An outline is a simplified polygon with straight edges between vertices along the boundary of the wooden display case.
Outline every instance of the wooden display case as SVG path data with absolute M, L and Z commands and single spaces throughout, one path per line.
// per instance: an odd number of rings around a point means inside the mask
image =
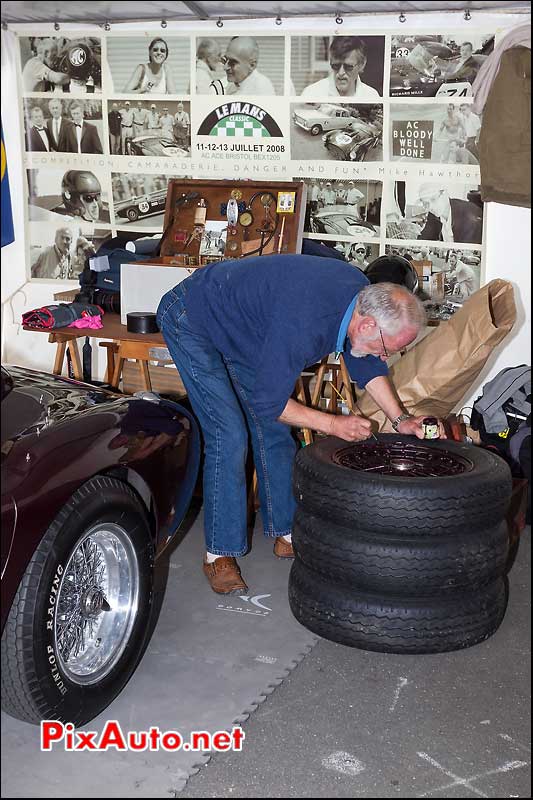
M 272 182 L 187 180 L 169 180 L 160 255 L 143 263 L 196 268 L 217 261 L 277 253 L 300 253 L 301 249 L 306 201 L 306 185 L 302 182 Z

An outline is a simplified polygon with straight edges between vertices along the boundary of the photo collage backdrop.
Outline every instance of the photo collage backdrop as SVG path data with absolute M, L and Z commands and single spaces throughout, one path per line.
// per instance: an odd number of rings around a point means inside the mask
M 27 175 L 28 277 L 33 280 L 77 280 L 86 256 L 96 251 L 105 238 L 119 233 L 131 238 L 162 233 L 168 178 L 195 178 L 221 180 L 304 181 L 308 186 L 304 236 L 327 243 L 363 269 L 379 254 L 398 253 L 425 264 L 430 273 L 444 273 L 441 281 L 431 280 L 431 291 L 460 303 L 483 283 L 483 209 L 479 189 L 478 138 L 482 120 L 472 111 L 472 81 L 494 46 L 495 33 L 469 27 L 461 33 L 418 34 L 379 32 L 327 36 L 307 35 L 179 35 L 173 32 L 135 34 L 79 32 L 68 36 L 20 35 L 21 106 Z

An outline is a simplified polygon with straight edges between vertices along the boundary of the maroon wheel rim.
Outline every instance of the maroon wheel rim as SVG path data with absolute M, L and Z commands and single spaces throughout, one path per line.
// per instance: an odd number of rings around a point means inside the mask
M 356 444 L 338 451 L 333 456 L 333 462 L 341 466 L 358 471 L 400 477 L 420 478 L 457 476 L 471 470 L 474 466 L 470 460 L 444 449 L 433 448 L 410 442 L 395 441 L 369 444 Z

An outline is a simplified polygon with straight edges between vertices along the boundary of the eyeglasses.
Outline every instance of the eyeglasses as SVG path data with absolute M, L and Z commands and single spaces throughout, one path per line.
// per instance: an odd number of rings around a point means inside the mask
M 357 249 L 356 248 L 355 253 L 360 253 L 364 254 L 366 252 L 365 249 Z
M 97 192 L 99 193 L 87 194 L 82 195 L 82 198 L 85 203 L 91 203 L 99 200 L 101 196 L 101 192 Z
M 360 69 L 362 65 L 358 64 L 352 64 L 344 62 L 330 62 L 330 67 L 334 72 L 338 72 L 342 68 L 347 74 L 351 74 L 355 69 Z
M 381 328 L 379 328 L 379 331 L 383 349 L 383 353 L 381 354 L 386 357 L 384 358 L 389 358 L 390 354 L 387 349 L 385 345 Z

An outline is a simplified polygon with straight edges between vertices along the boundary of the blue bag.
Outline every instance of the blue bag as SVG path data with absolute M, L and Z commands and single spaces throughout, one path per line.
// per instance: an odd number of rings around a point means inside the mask
M 88 289 L 101 289 L 107 292 L 120 292 L 120 278 L 121 264 L 138 261 L 145 260 L 146 256 L 126 250 L 123 245 L 129 240 L 122 237 L 114 237 L 105 241 L 94 256 L 88 258 L 84 268 L 79 278 L 82 291 Z

